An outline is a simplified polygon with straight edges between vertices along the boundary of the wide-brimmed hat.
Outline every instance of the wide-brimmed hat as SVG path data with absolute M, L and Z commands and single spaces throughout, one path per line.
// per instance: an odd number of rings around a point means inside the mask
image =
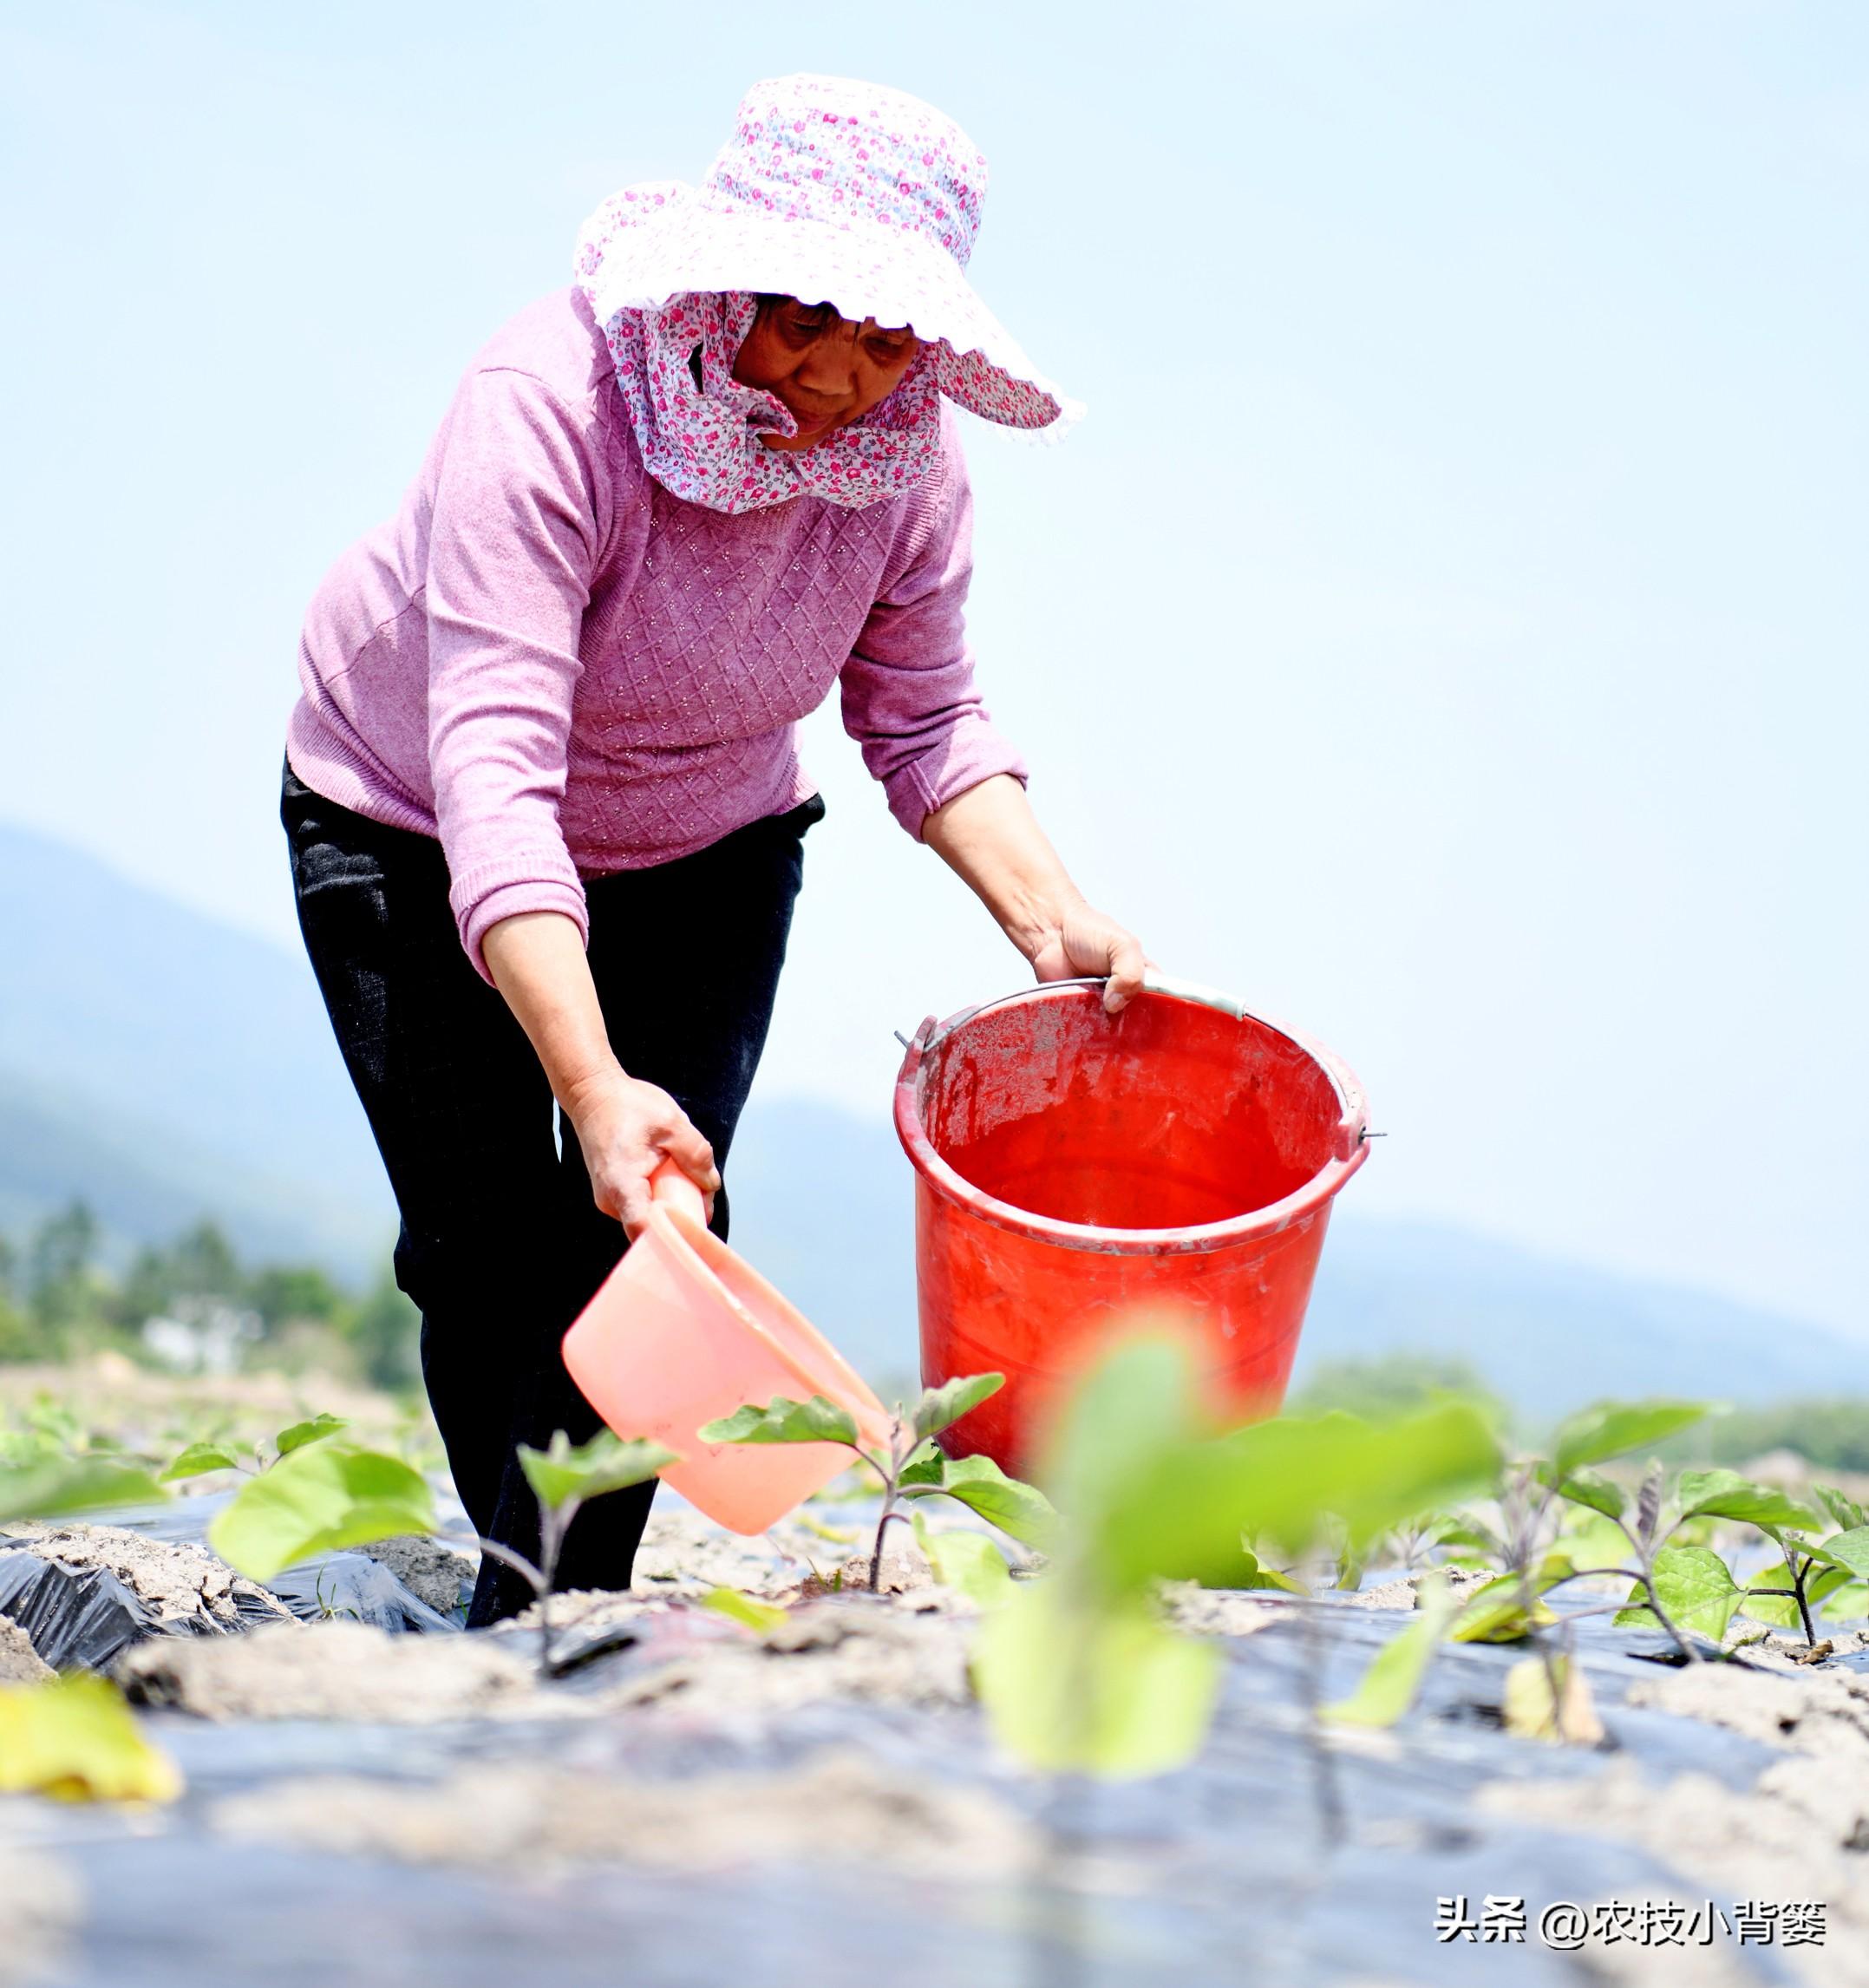
M 907 325 L 929 346 L 940 392 L 984 418 L 1021 430 L 1048 428 L 1082 411 L 1036 369 L 968 282 L 964 272 L 977 235 L 987 179 L 985 160 L 955 122 L 903 92 L 846 79 L 802 74 L 756 83 L 740 103 L 735 131 L 698 189 L 674 180 L 633 186 L 612 197 L 580 233 L 575 268 L 600 324 L 622 310 L 658 310 L 683 293 L 742 291 L 787 295 L 891 328 Z

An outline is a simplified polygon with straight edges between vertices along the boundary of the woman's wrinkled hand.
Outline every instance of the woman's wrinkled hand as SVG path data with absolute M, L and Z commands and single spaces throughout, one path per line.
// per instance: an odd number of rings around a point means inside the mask
M 1107 977 L 1103 1004 L 1108 1013 L 1118 1014 L 1142 988 L 1145 971 L 1151 965 L 1138 938 L 1114 919 L 1087 905 L 1082 903 L 1065 910 L 1060 921 L 1031 957 L 1035 973 L 1041 982 L 1082 977 Z
M 923 819 L 921 837 L 977 895 L 1042 982 L 1081 978 L 1107 978 L 1103 1005 L 1112 1016 L 1122 1010 L 1142 988 L 1145 971 L 1153 965 L 1133 933 L 1084 901 L 1034 816 L 1021 780 L 1002 772 L 964 789 Z
M 650 1177 L 665 1160 L 672 1160 L 703 1193 L 709 1220 L 721 1180 L 710 1146 L 670 1095 L 653 1084 L 630 1077 L 618 1070 L 580 1088 L 567 1108 L 591 1180 L 596 1207 L 619 1220 L 632 1242 L 644 1226 L 650 1203 Z

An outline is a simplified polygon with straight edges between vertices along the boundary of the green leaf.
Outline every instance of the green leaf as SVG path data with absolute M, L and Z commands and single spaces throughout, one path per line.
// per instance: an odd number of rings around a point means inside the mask
M 1803 1627 L 1789 1565 L 1781 1561 L 1751 1577 L 1738 1611 L 1751 1619 L 1787 1630 L 1800 1631 Z M 1813 1619 L 1824 1612 L 1826 1605 L 1851 1584 L 1849 1569 L 1839 1564 L 1818 1564 L 1806 1573 L 1805 1598 Z M 1759 1588 L 1776 1589 L 1783 1594 L 1782 1601 L 1751 1592 Z
M 147 1472 L 112 1463 L 53 1458 L 20 1469 L 0 1471 L 0 1520 L 18 1517 L 44 1519 L 103 1507 L 162 1503 L 167 1495 Z
M 1869 1577 L 1869 1526 L 1853 1527 L 1834 1534 L 1813 1549 L 1800 1541 L 1800 1550 L 1815 1551 L 1820 1557 L 1846 1567 L 1859 1577 Z
M 1742 1597 L 1725 1562 L 1709 1548 L 1700 1547 L 1669 1547 L 1656 1553 L 1652 1574 L 1661 1605 L 1677 1628 L 1696 1630 L 1716 1643 L 1722 1640 Z M 1659 1620 L 1647 1606 L 1645 1592 L 1639 1583 L 1631 1588 L 1629 1602 L 1613 1619 L 1617 1625 L 1660 1627 Z
M 1470 1518 L 1456 1515 L 1443 1518 L 1434 1522 L 1425 1536 L 1428 1544 L 1491 1554 L 1494 1559 L 1503 1558 L 1503 1546 L 1493 1531 Z
M 194 1442 L 185 1448 L 161 1474 L 158 1481 L 165 1484 L 213 1472 L 238 1468 L 238 1460 L 223 1446 L 208 1442 Z
M 1193 1756 L 1207 1726 L 1219 1683 L 1217 1649 L 1175 1637 L 1155 1616 L 1153 1585 L 1165 1577 L 1233 1587 L 1244 1571 L 1243 1541 L 1295 1553 L 1329 1535 L 1353 1557 L 1383 1528 L 1494 1481 L 1500 1456 L 1487 1422 L 1465 1403 L 1442 1403 L 1406 1421 L 1376 1425 L 1342 1415 L 1280 1420 L 1217 1434 L 1200 1367 L 1184 1334 L 1154 1330 L 1109 1350 L 1070 1392 L 1045 1444 L 1044 1485 L 1069 1520 L 1056 1571 L 1042 1582 L 1022 1584 L 1010 1603 L 986 1619 L 976 1644 L 975 1676 L 1000 1739 L 1035 1766 L 1114 1775 L 1161 1772 Z
M 912 1431 L 918 1439 L 928 1438 L 950 1426 L 974 1407 L 999 1390 L 1005 1384 L 1005 1377 L 999 1373 L 985 1373 L 951 1380 L 937 1389 L 925 1390 L 912 1413 Z
M 943 1480 L 947 1459 L 936 1445 L 928 1442 L 912 1452 L 899 1477 L 899 1488 L 925 1484 L 938 1487 Z
M 1421 1584 L 1415 1618 L 1375 1655 L 1355 1691 L 1349 1697 L 1322 1707 L 1322 1717 L 1333 1722 L 1373 1727 L 1392 1726 L 1412 1706 L 1434 1652 L 1459 1609 L 1444 1580 L 1431 1579 Z
M 1422 1536 L 1422 1545 L 1441 1547 L 1444 1564 L 1477 1569 L 1496 1566 L 1506 1559 L 1505 1547 L 1491 1529 L 1465 1515 L 1449 1515 L 1436 1520 Z
M 1552 1611 L 1538 1599 L 1526 1606 L 1522 1580 L 1515 1574 L 1505 1574 L 1469 1593 L 1448 1632 L 1449 1639 L 1457 1642 L 1510 1643 L 1522 1641 L 1536 1629 L 1551 1625 L 1556 1619 Z
M 1869 1614 L 1869 1583 L 1848 1581 L 1831 1592 L 1825 1599 L 1826 1612 L 1835 1621 L 1845 1622 L 1858 1619 Z
M 1557 1481 L 1558 1494 L 1573 1504 L 1585 1507 L 1613 1520 L 1619 1518 L 1625 1508 L 1626 1498 L 1624 1489 L 1612 1480 L 1591 1471 L 1579 1469 Z M 1549 1481 L 1541 1475 L 1540 1481 Z
M 1683 1519 L 1707 1516 L 1802 1531 L 1820 1529 L 1823 1520 L 1814 1510 L 1793 1500 L 1779 1489 L 1758 1484 L 1728 1468 L 1683 1472 L 1676 1488 Z
M 1781 1561 L 1749 1578 L 1748 1589 L 1771 1589 L 1779 1591 L 1784 1599 L 1778 1599 L 1748 1592 L 1741 1602 L 1737 1612 L 1755 1621 L 1786 1630 L 1801 1629 L 1790 1567 Z M 1639 1611 L 1645 1618 L 1650 1612 Z M 1840 1578 L 1847 1580 L 1846 1572 Z
M 1237 1580 L 1240 1535 L 1267 1540 L 1292 1556 L 1312 1546 L 1338 1522 L 1349 1558 L 1381 1531 L 1431 1502 L 1489 1483 L 1499 1462 L 1496 1444 L 1486 1421 L 1465 1403 L 1444 1403 L 1395 1423 L 1373 1424 L 1339 1412 L 1315 1419 L 1279 1418 L 1203 1441 L 1188 1432 L 1160 1435 L 1152 1453 L 1132 1459 L 1119 1497 L 1108 1497 L 1088 1534 L 1088 1550 L 1101 1579 L 1117 1592 L 1139 1591 L 1158 1578 L 1193 1579 L 1210 1586 L 1228 1587 Z M 1065 1503 L 1074 1520 L 1082 1514 Z
M 209 1526 L 208 1542 L 220 1557 L 252 1580 L 267 1582 L 285 1567 L 316 1555 L 407 1533 L 430 1534 L 436 1526 L 432 1494 L 425 1478 L 400 1459 L 332 1441 L 320 1441 L 283 1457 L 272 1468 L 246 1482 Z
M 1866 1516 L 1863 1507 L 1836 1487 L 1819 1484 L 1812 1487 L 1815 1496 L 1823 1505 L 1834 1525 L 1842 1529 L 1856 1529 L 1864 1527 Z
M 1284 1418 L 1253 1425 L 1222 1439 L 1216 1447 L 1219 1475 L 1243 1509 L 1243 1530 L 1271 1538 L 1295 1553 L 1317 1538 L 1324 1515 L 1339 1521 L 1351 1547 L 1370 1539 L 1427 1500 L 1475 1489 L 1489 1482 L 1499 1462 L 1498 1448 L 1488 1422 L 1467 1404 L 1450 1401 L 1402 1420 L 1374 1424 L 1342 1413 L 1310 1420 Z
M 905 1485 L 902 1488 L 905 1496 L 944 1494 L 954 1498 L 1012 1537 L 1033 1547 L 1044 1547 L 1056 1534 L 1059 1514 L 1037 1488 L 1006 1475 L 991 1459 L 978 1455 L 945 1461 L 940 1483 Z
M 1657 1400 L 1634 1403 L 1603 1403 L 1579 1412 L 1561 1423 L 1555 1437 L 1555 1468 L 1560 1480 L 1573 1476 L 1581 1467 L 1650 1448 L 1669 1435 L 1705 1417 L 1712 1404 L 1679 1401 Z
M 518 1460 L 536 1497 L 550 1510 L 558 1511 L 574 1500 L 581 1503 L 608 1493 L 641 1483 L 681 1459 L 659 1443 L 642 1439 L 624 1442 L 606 1428 L 584 1446 L 572 1446 L 564 1430 L 555 1431 L 544 1453 L 523 1444 L 517 1446 Z
M 715 1586 L 700 1598 L 701 1605 L 763 1635 L 782 1625 L 789 1619 L 787 1609 L 761 1601 L 730 1587 Z
M 1309 1592 L 1304 1583 L 1285 1573 L 1264 1566 L 1252 1550 L 1243 1547 L 1244 1572 L 1235 1585 L 1240 1589 L 1249 1591 L 1272 1590 L 1305 1596 Z
M 49 1437 L 35 1431 L 0 1431 L 0 1472 L 16 1472 L 65 1457 L 62 1447 Z
M 919 1512 L 910 1513 L 917 1540 L 938 1580 L 985 1609 L 996 1608 L 1010 1599 L 1016 1586 L 1001 1551 L 987 1536 L 970 1531 L 937 1531 L 928 1526 Z
M 784 1443 L 827 1441 L 858 1447 L 859 1435 L 853 1416 L 820 1394 L 804 1402 L 775 1396 L 765 1408 L 748 1403 L 730 1416 L 709 1422 L 697 1431 L 698 1439 L 705 1443 Z
M 309 1420 L 302 1421 L 279 1431 L 274 1440 L 279 1457 L 283 1457 L 310 1443 L 323 1440 L 349 1426 L 346 1419 L 327 1413 L 321 1412 Z
M 1554 1550 L 1543 1554 L 1532 1573 L 1534 1591 L 1540 1598 L 1552 1587 L 1573 1575 L 1578 1570 L 1571 1554 L 1564 1550 Z
M 1069 1513 L 1074 1527 L 1089 1539 L 1100 1534 L 1108 1516 L 1122 1509 L 1140 1477 L 1163 1456 L 1189 1442 L 1215 1433 L 1200 1400 L 1196 1372 L 1186 1342 L 1173 1334 L 1145 1332 L 1115 1344 L 1077 1382 L 1050 1430 L 1039 1481 L 1060 1510 Z M 1232 1528 L 1228 1544 L 1236 1552 L 1241 1526 Z
M 1218 1645 L 1179 1637 L 1140 1604 L 1110 1612 L 1087 1612 L 1072 1605 L 1062 1582 L 1049 1579 L 1020 1584 L 1010 1602 L 984 1618 L 974 1646 L 971 1671 L 997 1739 L 1016 1756 L 1042 1771 L 1082 1773 L 1107 1779 L 1128 1779 L 1172 1771 L 1194 1758 L 1205 1736 L 1221 1682 L 1222 1661 Z
M 146 1742 L 118 1687 L 101 1677 L 75 1673 L 29 1686 L 0 1687 L 0 1792 L 42 1794 L 73 1801 L 171 1802 L 182 1792 L 182 1776 L 169 1758 Z
M 75 1416 L 69 1408 L 45 1394 L 38 1395 L 25 1413 L 25 1420 L 30 1429 L 68 1449 L 75 1449 L 82 1444 L 82 1432 Z

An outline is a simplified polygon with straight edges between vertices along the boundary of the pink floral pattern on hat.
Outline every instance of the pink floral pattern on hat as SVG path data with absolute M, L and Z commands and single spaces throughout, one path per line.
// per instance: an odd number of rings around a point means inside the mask
M 895 496 L 925 475 L 938 448 L 938 396 L 1015 430 L 1062 429 L 1082 411 L 1041 376 L 966 282 L 964 271 L 977 235 L 986 183 L 985 161 L 954 122 L 905 93 L 840 79 L 803 75 L 757 84 L 741 103 L 735 132 L 698 190 L 669 181 L 626 188 L 606 202 L 580 232 L 573 272 L 609 342 L 621 389 L 650 473 L 676 494 L 721 510 L 750 509 L 810 491 L 842 505 L 862 505 Z M 830 304 L 846 317 L 914 329 L 925 349 L 894 393 L 861 421 L 797 454 L 765 448 L 762 433 L 795 431 L 780 402 L 732 382 L 730 371 L 758 292 Z M 689 361 L 699 350 L 703 383 L 697 390 Z
M 828 77 L 802 75 L 756 84 L 739 105 L 734 136 L 716 159 L 703 183 L 704 194 L 787 219 L 803 219 L 833 226 L 908 232 L 941 246 L 964 270 L 977 240 L 987 180 L 986 161 L 959 127 L 926 104 L 901 92 Z

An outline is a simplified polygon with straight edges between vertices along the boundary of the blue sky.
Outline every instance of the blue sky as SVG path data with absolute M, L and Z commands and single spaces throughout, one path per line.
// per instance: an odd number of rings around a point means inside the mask
M 1040 363 L 1091 405 L 1062 450 L 969 431 L 979 510 L 974 630 L 991 703 L 1035 765 L 1034 799 L 1086 888 L 1136 925 L 1161 960 L 1323 1036 L 1361 1071 L 1389 1140 L 1350 1191 L 1367 1209 L 1434 1214 L 1591 1261 L 1655 1272 L 1860 1329 L 1862 851 L 1869 302 L 1869 13 L 1848 4 L 1440 1 L 1134 8 L 850 7 L 133 6 L 72 0 L 0 25 L 0 221 L 10 297 L 0 329 L 6 432 L 0 809 L 251 928 L 291 936 L 272 797 L 301 609 L 329 559 L 395 504 L 466 360 L 510 311 L 565 279 L 578 223 L 617 184 L 703 172 L 748 81 L 798 68 L 869 75 L 923 94 L 966 123 L 994 167 L 977 282 Z M 1016 984 L 1023 970 L 960 888 L 895 830 L 829 714 L 812 725 L 808 757 L 828 796 L 763 1084 L 882 1112 L 896 1056 L 889 1030 Z

